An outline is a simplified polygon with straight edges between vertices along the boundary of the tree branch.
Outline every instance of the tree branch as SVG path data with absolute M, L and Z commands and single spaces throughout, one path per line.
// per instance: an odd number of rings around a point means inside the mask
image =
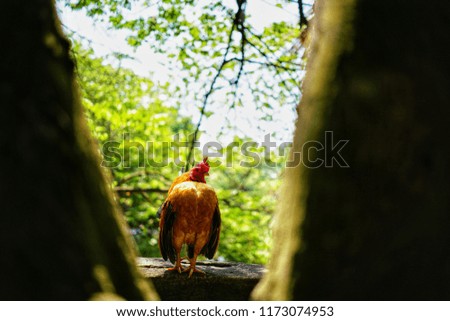
M 214 88 L 217 81 L 220 76 L 225 65 L 231 61 L 227 59 L 230 49 L 232 45 L 233 35 L 234 30 L 239 26 L 243 26 L 245 18 L 245 10 L 246 0 L 237 0 L 238 4 L 238 10 L 235 15 L 229 34 L 227 46 L 224 55 L 222 62 L 217 71 L 206 94 L 205 94 L 200 112 L 200 117 L 195 130 L 189 147 L 189 151 L 186 160 L 186 164 L 184 168 L 184 172 L 188 171 L 190 167 L 194 149 L 198 134 L 205 112 L 210 95 L 214 92 Z
M 308 21 L 306 17 L 303 9 L 303 5 L 302 0 L 297 0 L 298 5 L 299 19 L 299 26 L 301 30 L 303 27 L 308 25 Z
M 223 201 L 229 208 L 237 208 L 241 210 L 242 211 L 252 212 L 261 213 L 261 212 L 266 213 L 271 213 L 272 211 L 273 210 L 266 207 L 255 208 L 251 208 L 243 207 L 242 204 L 238 204 L 233 202 L 226 198 L 224 198 L 220 200 Z
M 245 15 L 246 1 L 240 1 L 238 0 L 238 4 L 241 11 L 239 15 L 237 14 L 238 19 L 236 20 L 237 28 L 241 35 L 241 45 L 240 52 L 241 56 L 240 60 L 240 67 L 236 78 L 234 82 L 235 89 L 234 94 L 232 108 L 234 108 L 236 103 L 236 99 L 238 92 L 238 87 L 241 76 L 244 68 L 245 58 L 246 57 L 245 52 L 245 46 L 247 42 L 244 23 L 245 21 Z
M 157 177 L 162 178 L 168 182 L 171 182 L 171 179 L 165 176 L 160 173 L 156 172 L 152 172 L 147 170 L 143 170 L 135 172 L 134 172 L 120 179 L 117 183 L 118 187 L 119 186 L 133 179 L 134 178 L 142 176 L 153 176 Z
M 165 189 L 153 188 L 144 188 L 134 187 L 122 186 L 118 186 L 114 188 L 114 191 L 118 193 L 146 193 L 157 193 L 164 194 L 168 192 L 169 191 Z

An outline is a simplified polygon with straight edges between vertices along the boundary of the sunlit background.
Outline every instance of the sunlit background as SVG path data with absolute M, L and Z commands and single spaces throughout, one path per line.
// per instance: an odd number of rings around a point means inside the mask
M 196 1 L 58 0 L 58 11 L 66 33 L 73 43 L 73 54 L 77 62 L 77 70 L 88 122 L 103 154 L 108 168 L 112 171 L 115 189 L 142 256 L 160 256 L 157 244 L 158 222 L 155 211 L 163 201 L 171 182 L 179 173 L 181 169 L 178 159 L 184 162 L 189 155 L 189 147 L 167 148 L 164 142 L 170 143 L 178 139 L 189 143 L 198 126 L 197 139 L 201 146 L 192 151 L 196 161 L 202 158 L 202 146 L 211 141 L 221 143 L 223 156 L 214 160 L 221 162 L 220 166 L 212 168 L 208 183 L 215 187 L 219 197 L 223 220 L 223 229 L 217 259 L 257 263 L 267 263 L 271 242 L 270 222 L 277 203 L 277 194 L 285 157 L 279 155 L 275 147 L 268 155 L 260 145 L 268 134 L 276 145 L 291 141 L 305 63 L 300 36 L 304 28 L 299 25 L 300 18 L 298 1 L 264 0 L 249 1 L 243 14 L 238 17 L 238 1 Z M 249 150 L 259 155 L 261 161 L 249 166 L 242 166 L 241 162 L 253 160 L 239 149 L 248 140 L 258 143 Z M 121 161 L 117 164 L 103 148 L 106 142 L 116 141 Z M 303 11 L 308 18 L 312 15 L 312 1 L 303 1 Z M 154 166 L 163 160 L 167 160 L 167 166 Z M 238 148 L 225 148 L 234 141 Z

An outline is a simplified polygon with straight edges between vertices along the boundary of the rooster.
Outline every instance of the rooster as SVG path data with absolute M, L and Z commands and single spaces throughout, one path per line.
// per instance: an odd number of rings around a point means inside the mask
M 183 174 L 175 179 L 168 192 L 168 197 L 158 211 L 160 218 L 159 247 L 164 260 L 168 259 L 175 265 L 168 270 L 174 270 L 180 272 L 189 272 L 189 278 L 195 271 L 204 274 L 204 272 L 196 268 L 197 255 L 201 254 L 212 260 L 218 246 L 221 224 L 221 216 L 218 204 L 218 199 L 213 188 L 206 184 L 205 176 L 209 175 L 209 165 L 206 158 L 188 172 Z M 184 270 L 181 265 L 181 257 L 180 252 L 185 243 L 187 246 L 187 252 L 190 265 Z

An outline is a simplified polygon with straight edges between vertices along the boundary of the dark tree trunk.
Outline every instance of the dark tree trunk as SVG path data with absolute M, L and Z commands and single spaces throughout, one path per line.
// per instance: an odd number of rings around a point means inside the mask
M 321 166 L 315 169 L 300 166 L 286 170 L 286 180 L 275 232 L 275 244 L 270 271 L 254 293 L 254 299 L 336 300 L 347 299 L 379 299 L 450 300 L 450 155 L 448 142 L 450 113 L 450 34 L 447 27 L 450 20 L 450 3 L 443 1 L 341 0 L 318 2 L 317 12 L 307 78 L 304 87 L 304 95 L 299 107 L 299 119 L 295 136 L 294 151 L 300 152 L 305 141 L 322 142 L 326 150 L 325 131 L 333 131 L 335 144 L 340 139 L 350 140 L 340 153 L 350 167 L 338 167 L 335 161 L 331 168 Z M 320 157 L 329 163 L 331 157 L 320 150 L 309 158 Z
M 0 128 L 0 195 L 1 199 L 0 228 L 0 300 L 14 299 L 41 300 L 81 300 L 95 298 L 122 298 L 133 300 L 157 298 L 152 288 L 140 277 L 135 266 L 134 252 L 123 219 L 118 211 L 105 175 L 99 167 L 99 155 L 87 130 L 74 79 L 74 67 L 69 55 L 69 44 L 62 35 L 59 22 L 56 17 L 53 0 L 22 1 L 24 0 L 4 1 L 0 15 L 2 42 L 0 65 L 0 93 L 1 105 Z

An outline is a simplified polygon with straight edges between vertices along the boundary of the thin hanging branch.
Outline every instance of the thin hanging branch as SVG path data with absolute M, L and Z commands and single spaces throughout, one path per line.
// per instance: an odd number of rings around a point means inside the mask
M 237 30 L 241 33 L 241 43 L 240 52 L 241 58 L 239 59 L 240 63 L 239 71 L 233 84 L 235 88 L 234 93 L 232 108 L 234 108 L 236 103 L 236 99 L 238 94 L 238 87 L 239 83 L 244 67 L 246 55 L 245 54 L 245 46 L 247 42 L 246 35 L 246 29 L 244 25 L 245 19 L 245 13 L 246 1 L 239 2 L 238 0 L 238 4 L 241 9 L 241 13 L 237 14 L 237 19 L 235 22 Z
M 301 30 L 303 27 L 308 25 L 308 21 L 306 17 L 304 12 L 302 0 L 298 0 L 297 3 L 298 3 L 299 21 L 299 26 Z
M 264 65 L 273 69 L 280 82 L 286 85 L 286 81 L 281 75 L 281 71 L 286 72 L 292 79 L 296 79 L 292 73 L 298 70 L 294 67 L 301 67 L 300 65 L 289 61 L 281 61 L 276 54 L 261 38 L 261 37 L 245 26 L 245 12 L 247 0 L 237 0 L 238 9 L 234 15 L 233 23 L 230 29 L 227 46 L 223 56 L 222 62 L 217 70 L 208 90 L 204 96 L 200 112 L 200 116 L 189 144 L 186 160 L 186 164 L 183 170 L 184 172 L 188 171 L 195 161 L 193 158 L 194 150 L 202 122 L 211 96 L 217 89 L 216 84 L 222 73 L 225 66 L 232 61 L 238 62 L 239 66 L 235 79 L 229 81 L 230 85 L 234 87 L 234 96 L 231 108 L 235 106 L 238 95 L 238 88 L 241 77 L 244 73 L 244 67 L 245 63 L 257 64 Z M 239 57 L 235 57 L 229 58 L 230 50 L 233 45 L 233 35 L 234 31 L 239 32 L 241 37 L 239 52 Z M 307 26 L 308 21 L 304 12 L 302 0 L 298 0 L 299 20 L 300 28 Z M 248 59 L 246 53 L 246 47 L 251 47 L 263 57 L 266 62 L 262 62 L 252 59 Z M 252 36 L 259 40 L 263 46 L 267 49 L 268 53 L 264 52 L 258 45 L 247 38 L 247 32 Z
M 188 171 L 191 165 L 194 162 L 193 157 L 193 152 L 197 138 L 200 127 L 203 119 L 210 96 L 214 92 L 216 83 L 222 73 L 223 69 L 228 62 L 234 61 L 227 59 L 233 40 L 233 33 L 236 29 L 243 34 L 244 30 L 245 12 L 246 0 L 237 0 L 238 5 L 238 9 L 235 15 L 229 34 L 227 46 L 224 54 L 222 62 L 217 71 L 212 81 L 209 89 L 205 95 L 203 101 L 202 106 L 200 110 L 200 117 L 190 143 L 189 150 L 186 159 L 186 164 L 183 171 L 185 172 Z M 240 68 L 243 69 L 243 61 Z M 236 79 L 239 80 L 240 76 Z
M 215 85 L 225 65 L 231 61 L 226 59 L 226 58 L 231 47 L 232 41 L 232 36 L 235 26 L 233 25 L 230 31 L 229 36 L 228 43 L 225 52 L 223 61 L 219 67 L 217 72 L 212 81 L 209 89 L 207 93 L 205 94 L 200 112 L 200 117 L 190 143 L 188 154 L 186 158 L 186 164 L 183 171 L 185 172 L 189 170 L 194 149 L 198 134 L 206 109 L 207 104 L 210 96 L 213 93 Z

